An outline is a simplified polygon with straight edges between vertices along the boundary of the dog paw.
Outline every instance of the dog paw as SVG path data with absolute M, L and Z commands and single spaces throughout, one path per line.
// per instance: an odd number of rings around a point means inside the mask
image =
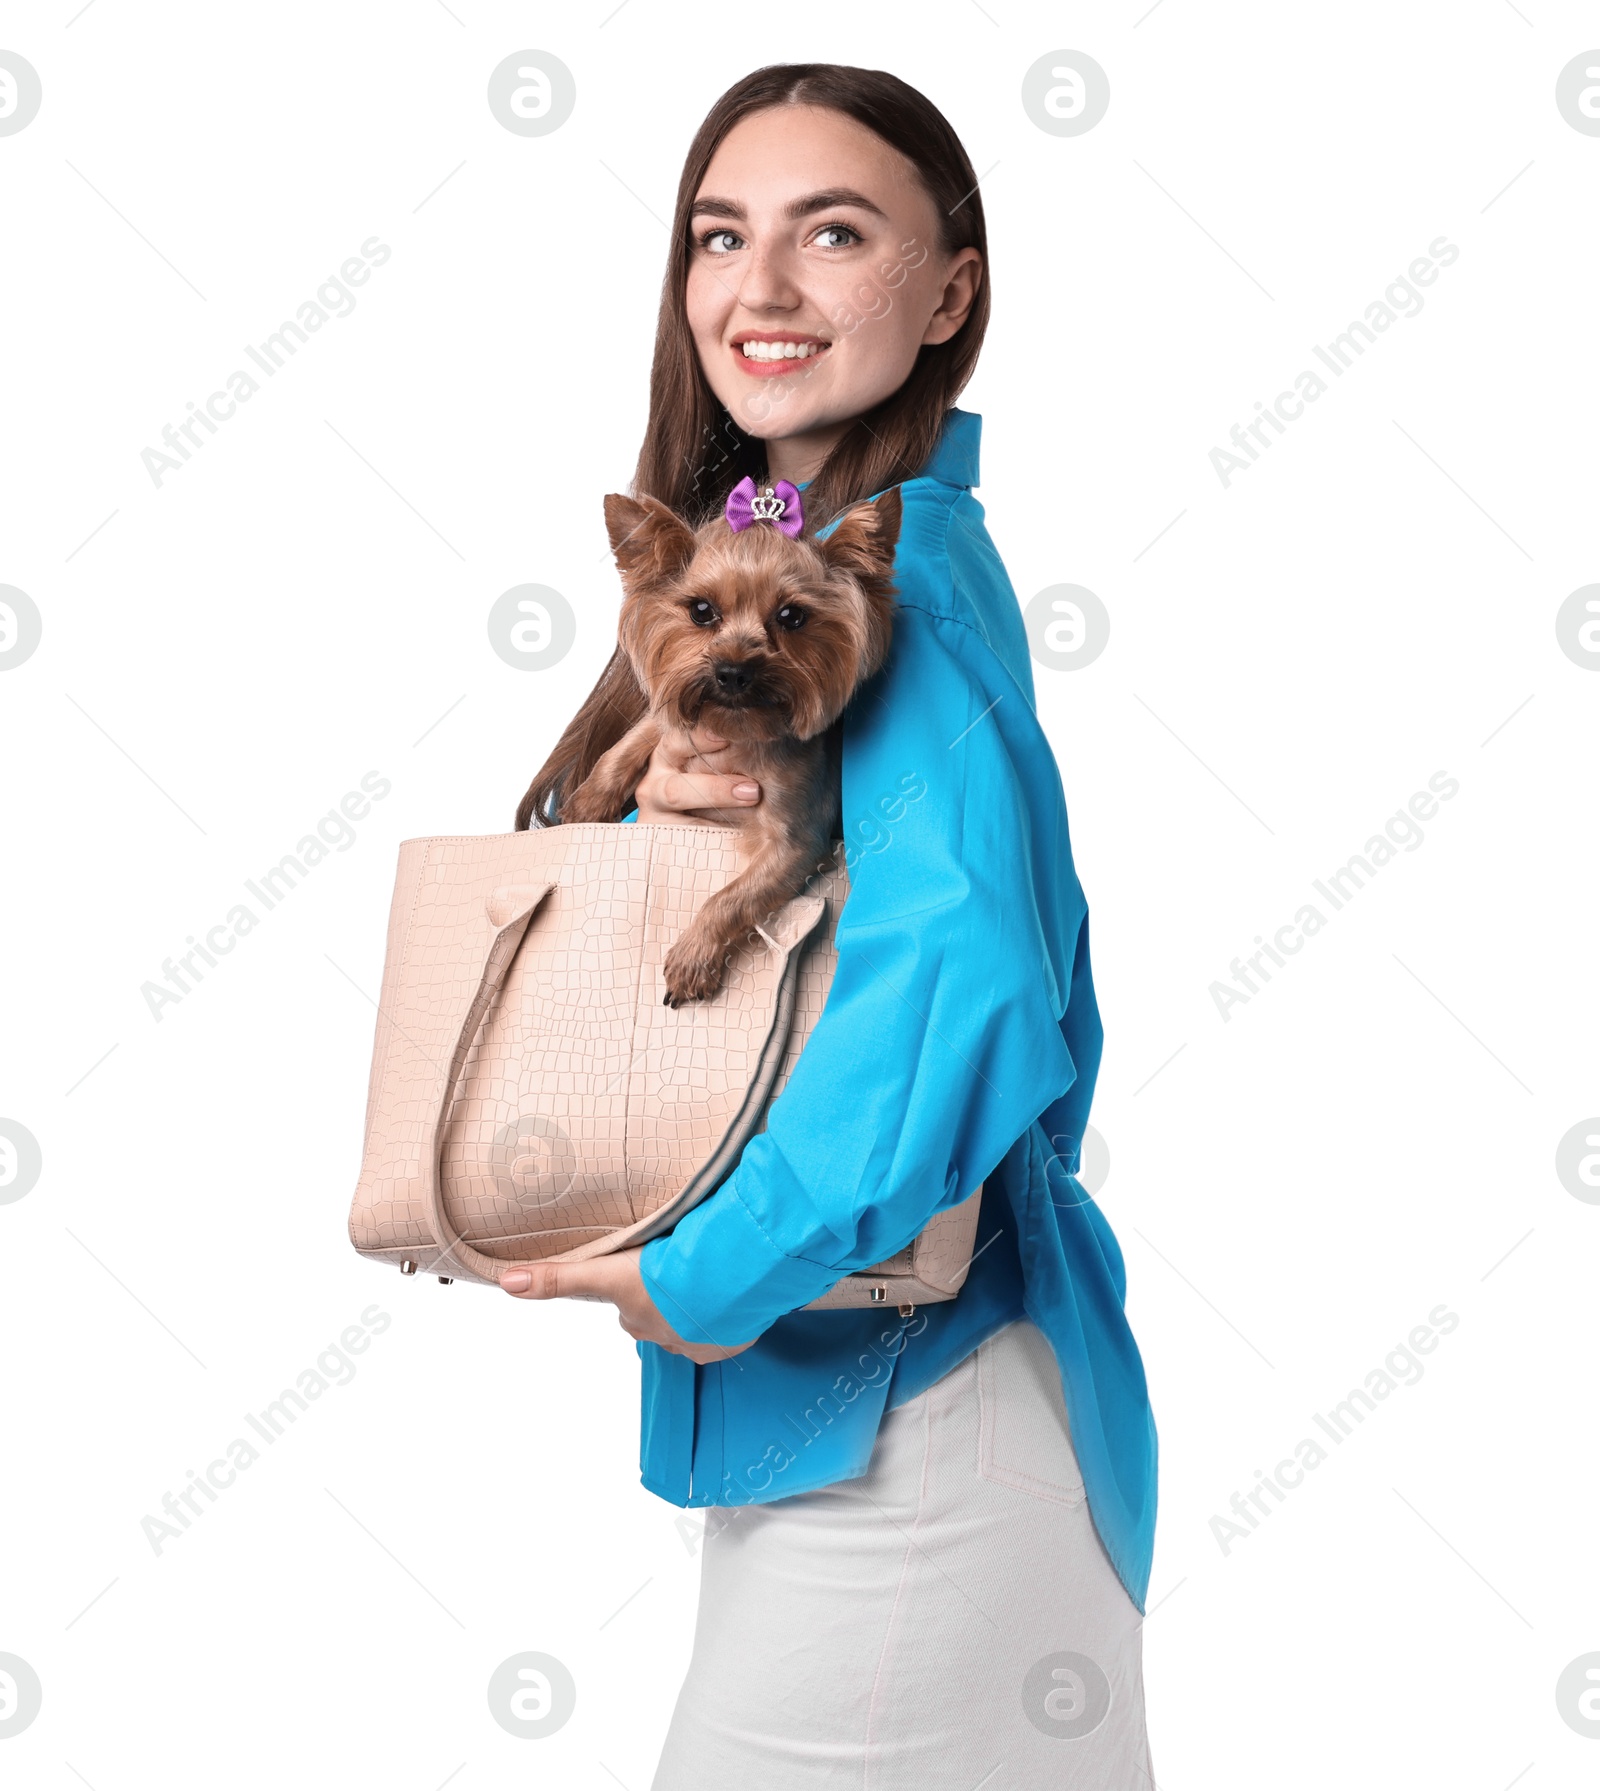
M 709 952 L 686 935 L 669 950 L 662 966 L 666 992 L 662 1002 L 674 1009 L 686 1002 L 709 999 L 719 991 L 723 982 L 724 968 L 721 955 Z

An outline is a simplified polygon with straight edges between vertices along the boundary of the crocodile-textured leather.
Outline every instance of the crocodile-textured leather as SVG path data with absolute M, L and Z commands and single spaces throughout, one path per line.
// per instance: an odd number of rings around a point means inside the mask
M 848 888 L 841 849 L 731 962 L 723 989 L 709 1001 L 663 1006 L 662 957 L 702 902 L 739 870 L 737 829 L 597 823 L 499 835 L 408 840 L 400 849 L 366 1113 L 363 1171 L 350 1212 L 350 1241 L 364 1256 L 492 1286 L 506 1262 L 585 1259 L 661 1235 L 727 1176 L 789 1076 L 825 1002 L 834 967 L 833 931 Z M 812 1304 L 820 1308 L 951 1299 L 961 1287 L 971 1255 L 981 1191 L 941 1213 L 896 1257 L 844 1278 Z

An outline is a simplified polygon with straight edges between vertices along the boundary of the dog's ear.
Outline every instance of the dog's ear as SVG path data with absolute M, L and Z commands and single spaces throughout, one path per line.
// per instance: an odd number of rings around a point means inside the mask
M 620 494 L 609 494 L 603 502 L 609 540 L 625 584 L 631 587 L 650 584 L 675 575 L 692 557 L 696 545 L 693 533 L 675 513 L 655 498 L 636 499 Z
M 883 580 L 891 573 L 903 515 L 900 487 L 894 486 L 876 500 L 859 503 L 848 510 L 827 538 L 815 544 L 828 561 L 858 578 L 869 581 Z

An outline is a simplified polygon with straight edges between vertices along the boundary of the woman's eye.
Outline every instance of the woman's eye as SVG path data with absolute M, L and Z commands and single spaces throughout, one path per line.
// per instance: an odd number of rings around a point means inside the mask
M 722 254 L 729 253 L 740 244 L 741 240 L 736 233 L 728 229 L 720 228 L 706 232 L 700 239 L 703 248 L 714 254 Z
M 858 242 L 864 240 L 859 233 L 851 227 L 841 224 L 833 224 L 822 227 L 815 238 L 819 246 L 830 248 L 851 246 L 851 242 Z M 826 240 L 830 238 L 837 238 L 845 240 Z
M 806 618 L 806 611 L 800 606 L 793 604 L 786 604 L 777 611 L 775 619 L 781 628 L 792 631 L 802 626 Z
M 688 608 L 692 620 L 699 626 L 710 626 L 716 623 L 720 618 L 715 606 L 703 598 L 689 601 Z

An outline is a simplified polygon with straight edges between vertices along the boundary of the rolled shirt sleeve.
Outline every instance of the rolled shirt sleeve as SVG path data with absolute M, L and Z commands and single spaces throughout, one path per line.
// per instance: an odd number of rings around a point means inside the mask
M 903 587 L 889 663 L 858 692 L 845 716 L 842 798 L 850 887 L 836 933 L 837 967 L 824 1010 L 782 1093 L 727 1181 L 640 1256 L 644 1285 L 660 1311 L 687 1342 L 748 1342 L 840 1279 L 902 1250 L 937 1211 L 966 1197 L 991 1173 L 1033 1121 L 1066 1097 L 1077 1075 L 1064 1024 L 1086 912 L 1071 860 L 1061 778 L 1030 701 L 973 622 L 908 601 Z

